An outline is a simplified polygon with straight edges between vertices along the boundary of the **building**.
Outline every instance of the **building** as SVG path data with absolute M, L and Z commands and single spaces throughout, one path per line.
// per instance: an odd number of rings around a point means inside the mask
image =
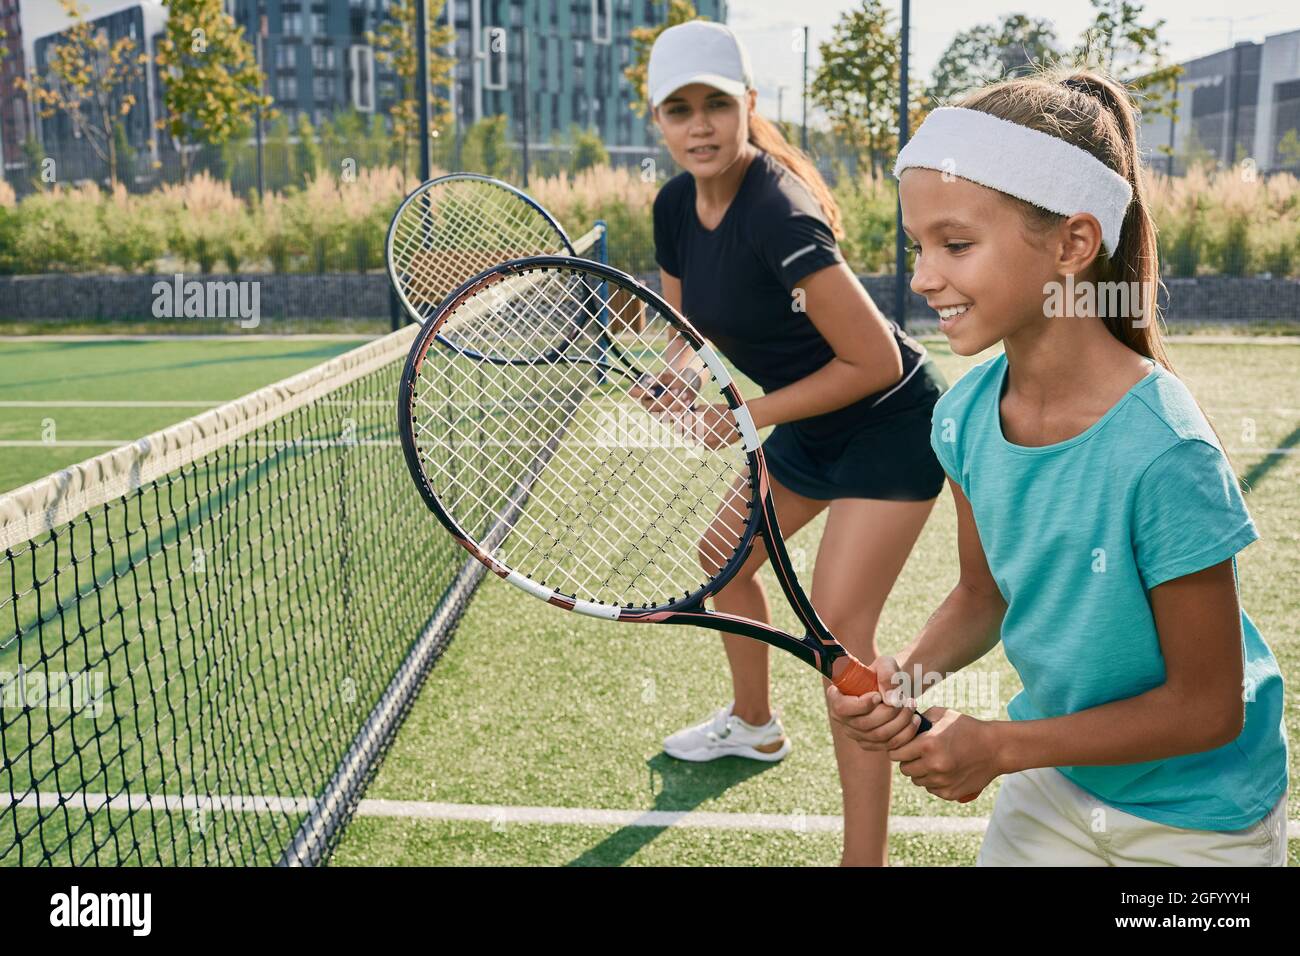
M 1191 153 L 1211 155 L 1219 164 L 1230 165 L 1250 157 L 1262 173 L 1286 170 L 1300 175 L 1300 160 L 1284 156 L 1278 148 L 1290 131 L 1300 138 L 1300 30 L 1265 37 L 1264 43 L 1242 41 L 1227 49 L 1183 63 L 1176 91 L 1177 118 L 1143 115 L 1141 134 L 1144 160 L 1157 169 L 1176 175 L 1184 173 Z M 1173 150 L 1170 156 L 1160 151 L 1161 145 Z
M 25 107 L 25 97 L 16 87 L 15 80 L 25 75 L 22 25 L 18 0 L 0 0 L 0 29 L 5 35 L 0 42 L 0 109 L 0 170 L 23 169 L 23 146 L 31 131 Z
M 85 179 L 102 180 L 107 176 L 103 162 L 63 112 L 47 118 L 36 114 L 34 104 L 27 102 L 21 106 L 44 154 L 57 160 L 58 178 L 64 182 Z M 105 31 L 111 45 L 124 37 L 131 38 L 138 50 L 153 55 L 166 23 L 165 9 L 155 2 L 98 0 L 85 5 L 87 18 L 96 30 Z M 156 124 L 161 112 L 158 74 L 154 67 L 146 66 L 129 90 L 135 102 L 120 120 L 127 144 L 146 168 L 160 156 L 160 143 Z M 57 3 L 19 0 L 26 73 L 43 76 L 47 71 L 50 54 L 71 22 Z M 123 165 L 118 173 L 128 183 L 140 171 Z M 14 168 L 6 161 L 6 170 Z
M 612 155 L 640 156 L 654 139 L 646 120 L 630 111 L 631 87 L 622 73 L 632 59 L 632 29 L 663 22 L 669 0 L 446 0 L 437 24 L 453 28 L 455 40 L 440 52 L 455 59 L 451 83 L 437 93 L 449 102 L 460 132 L 487 116 L 507 115 L 511 139 L 520 142 L 527 105 L 528 141 L 538 151 L 568 140 L 574 127 L 596 130 Z M 363 114 L 385 114 L 401 94 L 396 75 L 377 56 L 370 39 L 389 20 L 390 0 L 224 0 L 226 9 L 245 30 L 266 75 L 266 90 L 292 130 L 303 115 L 315 126 L 348 108 Z M 41 119 L 19 97 L 6 94 L 0 106 L 0 152 L 12 182 L 22 178 L 22 142 L 34 131 L 44 154 L 56 158 L 60 180 L 105 179 L 104 163 L 63 114 Z M 118 173 L 129 184 L 144 189 L 160 178 L 173 178 L 180 164 L 172 142 L 156 128 L 163 114 L 163 78 L 150 66 L 131 90 L 136 102 L 121 122 L 136 163 Z M 0 67 L 0 81 L 10 85 L 17 71 L 41 74 L 69 21 L 55 0 L 0 0 L 0 25 L 15 20 L 8 43 L 15 52 Z M 112 41 L 128 36 L 152 56 L 166 26 L 166 7 L 153 0 L 84 0 L 87 18 Z M 727 0 L 694 0 L 701 15 L 725 22 Z
M 646 122 L 631 111 L 632 88 L 622 74 L 633 60 L 632 29 L 662 23 L 669 4 L 658 0 L 449 0 L 456 32 L 455 113 L 464 126 L 494 113 L 508 115 L 517 131 L 525 94 L 528 98 L 529 141 L 545 146 L 554 136 L 566 141 L 573 126 L 597 131 L 611 153 L 627 152 L 640 155 L 653 140 Z M 695 0 L 699 15 L 725 23 L 726 0 Z
M 442 91 L 462 129 L 482 118 L 504 113 L 509 118 L 514 139 L 520 138 L 525 89 L 528 97 L 529 142 L 544 147 L 555 135 L 566 140 L 573 126 L 597 129 L 611 151 L 634 150 L 650 141 L 646 124 L 629 110 L 631 91 L 622 71 L 632 61 L 631 29 L 663 21 L 668 0 L 447 0 L 438 22 L 455 30 L 454 43 L 442 53 L 456 57 L 451 88 Z M 387 19 L 388 0 L 230 0 L 230 10 L 251 37 L 263 32 L 263 62 L 277 109 L 293 122 L 303 112 L 317 125 L 328 115 L 349 107 L 365 112 L 385 112 L 398 96 L 396 77 L 375 56 L 367 37 Z M 726 21 L 726 0 L 695 0 L 702 17 Z

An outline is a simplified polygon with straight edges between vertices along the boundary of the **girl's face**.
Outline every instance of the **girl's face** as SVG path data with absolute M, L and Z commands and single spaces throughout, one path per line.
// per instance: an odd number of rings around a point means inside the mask
M 697 178 L 710 178 L 726 170 L 742 156 L 748 141 L 748 116 L 754 105 L 757 91 L 749 90 L 743 98 L 732 96 L 706 84 L 696 83 L 678 89 L 655 109 L 654 118 L 662 133 L 670 153 L 677 164 Z
M 913 167 L 904 171 L 899 184 L 905 233 L 912 239 L 915 262 L 911 288 L 940 314 L 940 327 L 955 353 L 969 357 L 1044 319 L 1044 284 L 1060 280 L 1049 239 L 1034 245 L 1027 234 L 1018 208 L 996 191 L 935 170 Z

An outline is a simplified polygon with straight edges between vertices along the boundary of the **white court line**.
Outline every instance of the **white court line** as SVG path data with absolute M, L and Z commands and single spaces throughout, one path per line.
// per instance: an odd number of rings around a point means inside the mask
M 30 400 L 10 400 L 0 401 L 0 408 L 159 408 L 182 407 L 208 408 L 218 406 L 232 399 L 210 401 L 190 400 L 153 401 L 105 400 L 50 400 L 46 401 Z
M 1161 336 L 1164 343 L 1212 345 L 1240 345 L 1295 346 L 1300 345 L 1300 336 L 1291 335 L 1211 334 L 1178 333 Z M 934 332 L 937 327 L 937 319 L 926 319 L 922 321 L 924 328 L 909 326 L 908 331 L 918 342 L 945 344 L 948 337 Z
M 376 799 L 362 799 L 355 814 L 362 817 L 559 826 L 603 826 L 758 831 L 833 832 L 842 831 L 842 818 L 838 815 L 741 813 L 690 811 L 623 810 L 537 806 L 486 805 Z M 316 801 L 305 797 L 231 795 L 207 796 L 125 795 L 110 798 L 102 794 L 40 792 L 26 794 L 15 803 L 17 807 L 53 809 L 61 800 L 73 808 L 125 810 L 227 810 L 253 812 L 307 812 Z M 890 832 L 936 835 L 985 832 L 988 817 L 890 816 Z M 1287 825 L 1287 839 L 1300 839 L 1300 821 L 1290 820 Z
M 478 822 L 498 824 L 566 825 L 759 831 L 837 832 L 843 829 L 842 818 L 836 815 L 737 813 L 697 811 L 648 811 L 550 807 L 521 807 L 365 799 L 359 803 L 358 816 Z M 888 823 L 892 832 L 929 834 L 983 832 L 988 822 L 986 817 L 893 816 Z
M 246 334 L 147 334 L 137 335 L 91 334 L 43 335 L 39 334 L 23 335 L 0 335 L 0 343 L 29 343 L 38 342 L 71 343 L 98 342 L 102 343 L 129 342 L 220 341 L 243 341 L 332 342 L 369 341 L 383 337 L 378 333 L 290 333 L 280 334 L 250 333 Z
M 0 400 L 0 408 L 105 408 L 109 409 L 124 408 L 157 408 L 188 407 L 211 408 L 237 400 L 244 396 L 209 400 Z M 327 400 L 326 404 L 337 404 L 345 406 L 390 406 L 391 402 L 372 399 L 337 399 Z
M 365 440 L 359 439 L 349 440 L 341 438 L 337 439 L 289 440 L 282 441 L 272 440 L 238 441 L 234 443 L 240 447 L 275 448 L 302 447 L 369 446 L 400 447 L 400 440 Z M 31 440 L 0 440 L 0 448 L 67 447 L 106 447 L 113 448 L 136 443 L 140 439 L 104 439 L 102 440 L 61 440 L 53 441 Z

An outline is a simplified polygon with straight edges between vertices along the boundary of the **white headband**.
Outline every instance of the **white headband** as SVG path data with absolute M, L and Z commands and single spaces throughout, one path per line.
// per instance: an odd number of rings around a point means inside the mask
M 893 172 L 897 179 L 906 168 L 919 167 L 945 172 L 1007 194 L 1066 217 L 1082 212 L 1093 214 L 1101 224 L 1104 248 L 1113 256 L 1133 189 L 1127 180 L 1088 152 L 1056 137 L 976 110 L 944 107 L 931 112 L 897 158 Z

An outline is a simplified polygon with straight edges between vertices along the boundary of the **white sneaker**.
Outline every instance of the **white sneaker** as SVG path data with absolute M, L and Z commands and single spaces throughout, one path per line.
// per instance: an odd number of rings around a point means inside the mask
M 779 761 L 790 751 L 791 745 L 776 714 L 763 726 L 754 726 L 732 715 L 734 702 L 699 724 L 680 731 L 666 738 L 663 745 L 665 753 L 674 758 L 695 762 L 704 762 L 728 756 L 734 756 L 769 762 Z

